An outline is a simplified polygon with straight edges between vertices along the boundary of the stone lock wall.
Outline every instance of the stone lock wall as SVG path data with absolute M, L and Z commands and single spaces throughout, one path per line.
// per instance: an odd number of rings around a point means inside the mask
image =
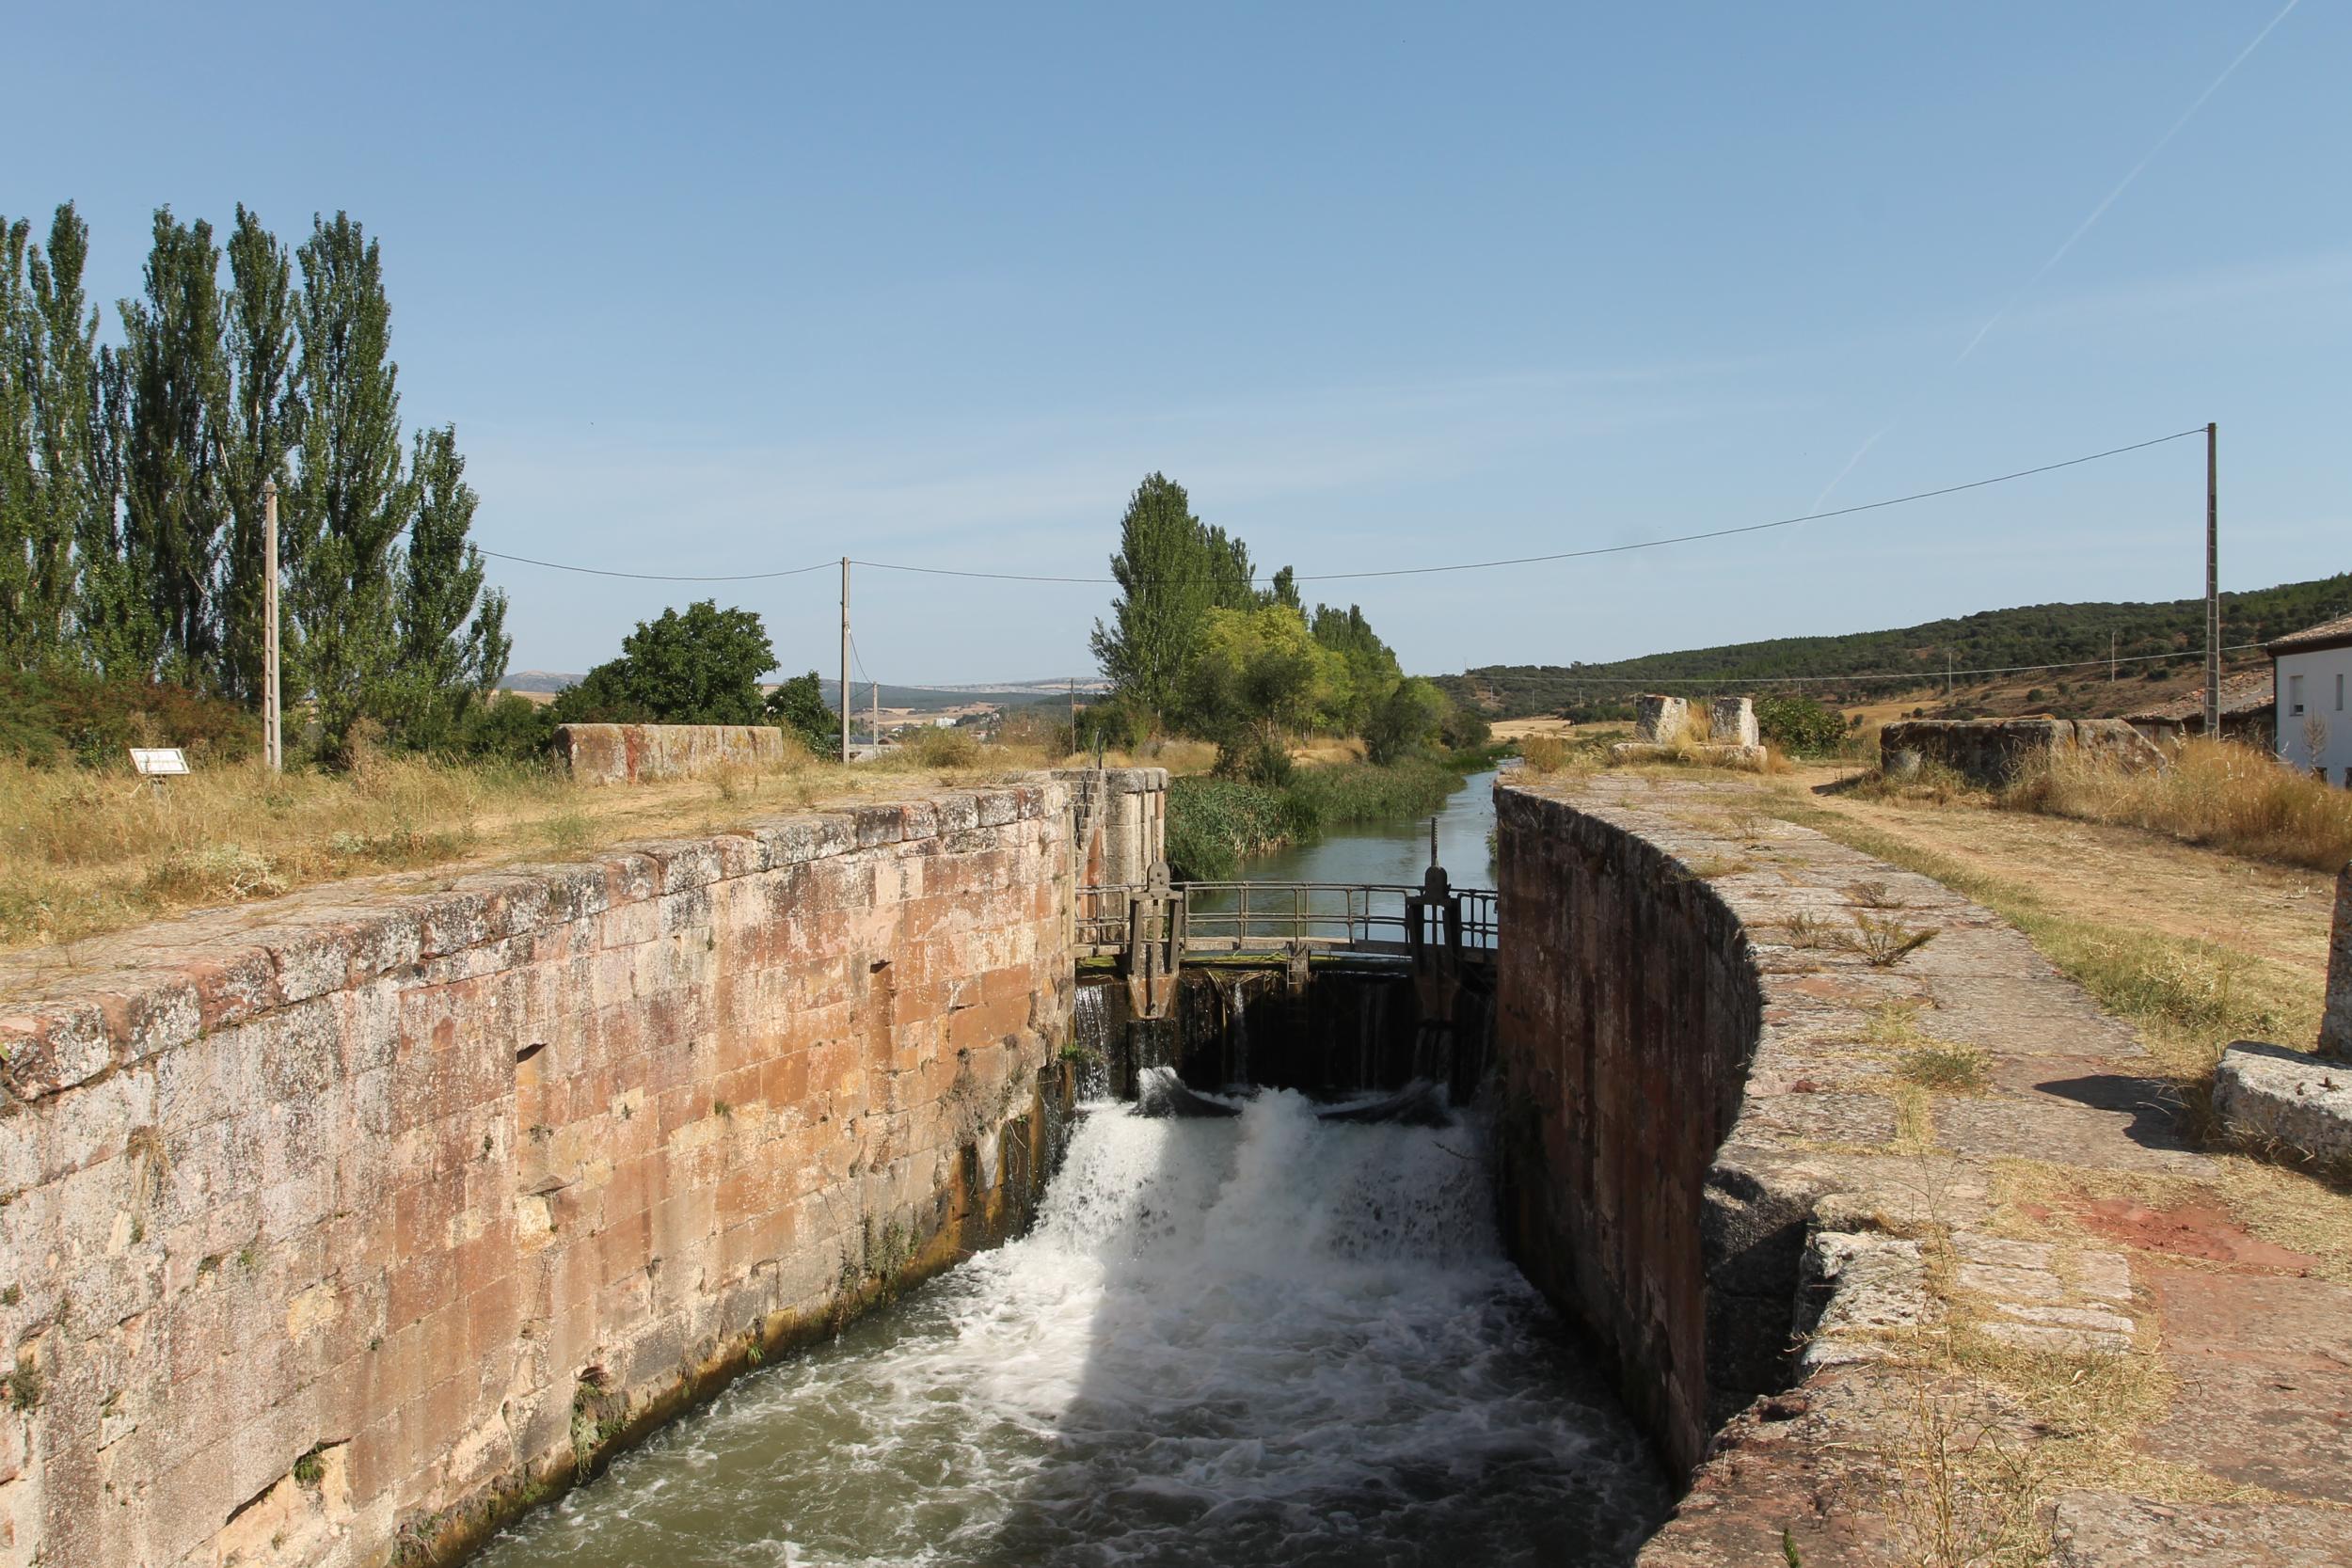
M 553 754 L 577 781 L 596 785 L 647 783 L 706 776 L 730 767 L 776 768 L 787 762 L 792 749 L 782 729 L 770 726 L 579 723 L 556 726 Z
M 468 876 L 423 895 L 351 883 L 85 944 L 74 968 L 7 965 L 0 1014 L 0 1330 L 10 1356 L 0 1411 L 0 1563 L 61 1568 L 358 1564 L 439 1560 L 753 1355 L 862 1305 L 886 1279 L 946 1265 L 999 1213 L 1011 1182 L 1041 1167 L 1040 1094 L 1060 1082 L 1071 1000 L 1068 905 L 1073 872 L 1064 786 L 1044 783 L 787 819 L 717 837 L 638 845 L 582 864 Z
M 2131 767 L 2159 768 L 2166 764 L 2162 752 L 2123 720 L 2067 720 L 2035 718 L 1977 721 L 1907 721 L 1885 725 L 1881 732 L 1881 752 L 1889 771 L 1899 774 L 1923 761 L 1938 763 L 1984 786 L 1997 789 L 2014 781 L 2022 772 L 2064 751 L 2079 751 Z
M 1168 770 L 1159 768 L 1123 768 L 1058 770 L 1053 775 L 1071 789 L 1078 879 L 1081 886 L 1128 886 L 1143 884 L 1152 864 L 1165 858 Z
M 1761 1023 L 1761 993 L 1739 922 L 1705 881 L 1682 874 L 1660 847 L 1563 801 L 1502 785 L 1497 788 L 1499 895 L 1508 934 L 1498 952 L 1496 1042 L 1502 1080 L 1504 1209 L 1518 1261 L 1539 1290 L 1587 1327 L 1617 1363 L 1626 1403 L 1678 1469 L 1695 1466 L 1717 1422 L 1772 1379 L 1788 1329 L 1788 1277 L 1773 1276 L 1761 1318 L 1770 1342 L 1756 1356 L 1737 1350 L 1756 1304 L 1745 1301 L 1735 1255 L 1709 1237 L 1710 1166 L 1738 1113 L 1747 1068 Z

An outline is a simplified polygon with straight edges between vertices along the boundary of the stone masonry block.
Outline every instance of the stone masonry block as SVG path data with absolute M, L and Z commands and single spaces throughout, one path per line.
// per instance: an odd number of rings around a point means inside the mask
M 2352 1066 L 2259 1042 L 2240 1041 L 2226 1049 L 2215 1078 L 2215 1108 L 2226 1126 L 2244 1134 L 2276 1140 L 2304 1153 L 2324 1159 L 2352 1156 Z
M 1682 697 L 1659 694 L 1643 694 L 1635 698 L 1637 742 L 1654 745 L 1671 745 L 1684 736 L 1688 727 L 1688 701 Z
M 2326 999 L 2317 1045 L 2322 1053 L 2352 1061 L 2352 863 L 2348 863 L 2338 876 L 2329 950 Z
M 1759 744 L 1759 733 L 1752 699 L 1746 696 L 1716 697 L 1709 705 L 1710 737 L 1714 744 L 1738 747 L 1754 747 Z

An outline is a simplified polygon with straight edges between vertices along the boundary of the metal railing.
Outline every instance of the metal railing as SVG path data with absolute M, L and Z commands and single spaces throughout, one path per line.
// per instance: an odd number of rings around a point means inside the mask
M 1274 952 L 1295 947 L 1403 953 L 1411 945 L 1410 921 L 1421 919 L 1424 942 L 1444 943 L 1440 908 L 1407 905 L 1424 890 L 1402 885 L 1307 882 L 1224 881 L 1173 883 L 1168 889 L 1184 954 Z M 1082 952 L 1115 953 L 1127 948 L 1134 888 L 1118 886 L 1081 888 L 1076 938 Z M 1497 895 L 1489 889 L 1450 889 L 1461 905 L 1461 944 L 1468 950 L 1492 950 L 1498 940 Z

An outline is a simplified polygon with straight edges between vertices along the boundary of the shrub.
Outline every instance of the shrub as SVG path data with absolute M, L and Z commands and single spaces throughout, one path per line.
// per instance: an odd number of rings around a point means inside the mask
M 0 754 L 45 767 L 74 763 L 91 767 L 125 767 L 127 749 L 137 746 L 171 746 L 185 749 L 192 758 L 216 764 L 239 760 L 259 751 L 259 719 L 235 704 L 169 684 L 125 680 L 110 681 L 72 670 L 0 671 Z
M 528 762 L 544 758 L 551 747 L 556 721 L 551 705 L 537 704 L 517 693 L 506 692 L 467 708 L 448 751 L 470 758 Z
M 968 731 L 958 728 L 925 727 L 901 742 L 903 753 L 919 766 L 927 768 L 968 767 L 977 761 L 980 750 L 978 739 Z
M 1135 751 L 1146 738 L 1149 728 L 1131 703 L 1114 695 L 1089 704 L 1079 710 L 1075 723 L 1076 750 L 1090 752 L 1097 751 Z
M 1806 696 L 1763 697 L 1755 705 L 1760 737 L 1792 755 L 1821 755 L 1836 752 L 1848 736 L 1851 728 L 1842 714 Z
M 1221 742 L 1213 770 L 1217 777 L 1241 780 L 1265 789 L 1279 790 L 1290 785 L 1296 767 L 1287 749 L 1274 741 L 1262 737 L 1247 737 Z

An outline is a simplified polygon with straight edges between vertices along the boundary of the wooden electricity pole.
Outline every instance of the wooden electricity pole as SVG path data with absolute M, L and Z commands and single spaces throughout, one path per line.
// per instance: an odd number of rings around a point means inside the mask
M 838 695 L 840 711 L 841 737 L 840 760 L 845 766 L 850 761 L 850 559 L 841 559 L 841 602 L 840 656 Z
M 274 774 L 283 771 L 278 586 L 278 494 L 274 479 L 265 480 L 262 490 L 264 533 L 263 549 L 263 683 L 264 754 L 267 767 Z
M 2217 572 L 2217 423 L 2207 423 L 2206 569 L 2207 625 L 2206 631 L 2206 684 L 2204 712 L 2204 733 L 2209 739 L 2219 737 L 2219 699 L 2221 625 Z
M 871 683 L 871 740 L 878 751 L 881 739 L 880 722 L 879 680 Z

